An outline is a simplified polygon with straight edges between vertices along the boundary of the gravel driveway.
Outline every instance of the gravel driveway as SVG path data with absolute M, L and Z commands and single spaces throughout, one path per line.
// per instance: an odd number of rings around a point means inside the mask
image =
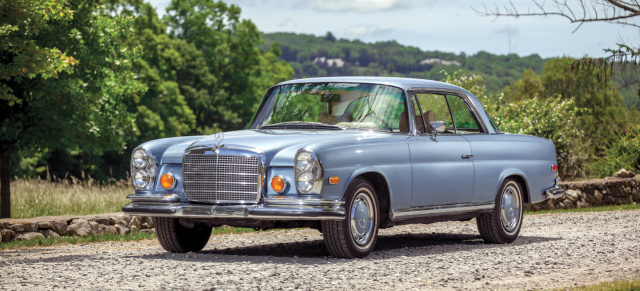
M 166 253 L 155 240 L 123 243 L 118 242 L 52 247 L 23 250 L 0 251 L 0 289 L 144 289 L 233 290 L 312 289 L 316 290 L 389 289 L 544 289 L 596 283 L 617 278 L 640 277 L 640 210 L 608 212 L 535 215 L 525 216 L 521 236 L 511 245 L 486 244 L 482 242 L 476 228 L 475 221 L 403 226 L 382 230 L 375 250 L 367 259 L 346 260 L 328 257 L 320 233 L 309 229 L 287 230 L 213 236 L 202 253 L 178 254 Z

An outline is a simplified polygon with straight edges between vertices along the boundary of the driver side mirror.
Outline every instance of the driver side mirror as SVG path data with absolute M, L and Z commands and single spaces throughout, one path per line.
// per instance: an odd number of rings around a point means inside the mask
M 438 130 L 439 128 L 444 126 L 447 123 L 444 121 L 432 121 L 434 122 L 429 122 L 429 127 L 430 125 L 431 130 L 434 134 L 434 140 L 437 136 Z

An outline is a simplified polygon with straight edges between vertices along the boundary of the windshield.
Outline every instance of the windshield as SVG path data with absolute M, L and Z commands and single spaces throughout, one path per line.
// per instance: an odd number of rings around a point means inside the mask
M 399 132 L 401 115 L 406 115 L 404 91 L 398 88 L 384 85 L 341 83 L 312 83 L 308 84 L 299 84 L 285 85 L 274 88 L 260 109 L 252 128 L 283 128 L 294 125 L 298 128 L 306 126 L 320 126 L 324 128 L 331 126 L 338 128 L 349 128 L 379 130 L 395 132 Z

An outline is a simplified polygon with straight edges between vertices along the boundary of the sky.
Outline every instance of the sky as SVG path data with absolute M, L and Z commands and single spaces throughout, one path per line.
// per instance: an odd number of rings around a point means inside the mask
M 290 32 L 323 36 L 330 31 L 335 37 L 366 42 L 388 41 L 394 40 L 403 45 L 417 47 L 426 51 L 436 50 L 446 52 L 472 54 L 482 51 L 498 54 L 514 53 L 523 56 L 537 54 L 544 58 L 563 56 L 578 57 L 602 57 L 607 55 L 602 49 L 616 47 L 616 43 L 622 42 L 636 46 L 640 45 L 640 29 L 607 23 L 586 23 L 579 27 L 562 17 L 543 17 L 497 18 L 478 15 L 475 10 L 485 11 L 485 7 L 491 8 L 508 4 L 510 1 L 416 0 L 226 0 L 227 4 L 234 4 L 242 8 L 241 18 L 251 20 L 262 33 Z M 150 0 L 151 5 L 162 15 L 171 0 Z M 527 0 L 512 0 L 520 11 L 527 11 L 534 2 Z

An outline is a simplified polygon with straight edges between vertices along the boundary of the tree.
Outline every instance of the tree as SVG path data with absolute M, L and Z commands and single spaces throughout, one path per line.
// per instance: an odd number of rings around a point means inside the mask
M 598 79 L 598 70 L 590 69 L 572 70 L 573 58 L 563 57 L 548 60 L 541 75 L 526 71 L 523 77 L 504 89 L 505 99 L 512 101 L 526 100 L 533 98 L 555 98 L 574 101 L 577 107 L 588 109 L 575 117 L 580 120 L 579 125 L 595 148 L 603 146 L 614 137 L 615 132 L 623 130 L 627 121 L 627 111 L 617 86 L 611 82 L 604 82 Z
M 0 147 L 2 170 L 0 174 L 2 205 L 1 217 L 10 217 L 10 182 L 12 153 L 58 148 L 80 148 L 86 151 L 101 151 L 109 149 L 122 149 L 124 142 L 124 133 L 130 132 L 133 121 L 122 101 L 127 97 L 142 92 L 145 88 L 135 77 L 131 70 L 131 63 L 138 55 L 138 50 L 123 46 L 123 40 L 131 27 L 131 18 L 107 15 L 94 1 L 73 0 L 69 1 L 45 0 L 29 1 L 0 1 L 0 36 L 0 55 L 3 65 L 0 69 L 0 109 L 3 114 L 0 120 Z
M 203 86 L 213 86 L 212 81 L 206 81 L 209 75 L 205 60 L 201 52 L 192 44 L 180 39 L 170 38 L 166 33 L 166 26 L 159 18 L 155 10 L 151 5 L 140 0 L 112 0 L 103 2 L 111 14 L 119 13 L 133 18 L 133 31 L 127 35 L 125 43 L 130 47 L 140 47 L 143 54 L 133 62 L 133 70 L 139 78 L 148 88 L 142 95 L 134 95 L 126 100 L 127 107 L 135 119 L 135 133 L 126 140 L 129 147 L 133 147 L 147 140 L 161 138 L 186 135 L 193 131 L 196 126 L 196 118 L 188 104 L 180 86 L 182 78 L 198 77 Z
M 259 47 L 263 44 L 260 33 L 250 20 L 240 20 L 240 7 L 207 0 L 173 0 L 167 9 L 167 13 L 163 19 L 168 28 L 171 37 L 183 40 L 192 45 L 202 53 L 202 57 L 209 73 L 207 83 L 200 82 L 198 74 L 188 75 L 180 74 L 179 82 L 190 108 L 194 111 L 196 118 L 196 128 L 194 133 L 208 134 L 223 130 L 228 130 L 242 128 L 248 123 L 258 102 L 267 88 L 275 83 L 291 78 L 293 71 L 289 65 L 270 56 L 270 54 L 280 53 L 279 49 L 271 49 L 266 52 Z
M 603 22 L 625 26 L 640 28 L 640 24 L 631 20 L 640 17 L 640 2 L 633 0 L 556 0 L 547 1 L 532 0 L 534 8 L 528 8 L 525 13 L 517 9 L 512 1 L 502 7 L 496 6 L 492 8 L 485 7 L 483 11 L 474 9 L 478 15 L 496 17 L 511 17 L 518 18 L 524 16 L 554 16 L 563 17 L 573 23 L 578 24 L 574 31 L 578 30 L 584 23 L 597 22 Z M 617 70 L 622 72 L 623 81 L 620 87 L 628 86 L 640 82 L 637 72 L 640 59 L 640 47 L 632 47 L 622 43 L 615 48 L 605 49 L 609 56 L 602 58 L 583 58 L 575 61 L 573 67 L 589 70 L 598 69 L 603 80 L 607 82 L 611 76 L 615 75 Z M 629 77 L 635 81 L 628 81 Z

